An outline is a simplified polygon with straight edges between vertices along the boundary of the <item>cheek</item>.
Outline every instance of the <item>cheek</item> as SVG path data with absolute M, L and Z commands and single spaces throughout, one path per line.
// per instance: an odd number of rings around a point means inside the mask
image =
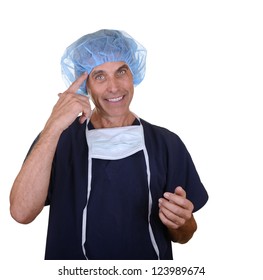
M 101 103 L 102 103 L 100 99 L 98 94 L 95 93 L 97 92 L 91 91 L 90 90 L 89 96 L 90 94 L 90 98 L 93 103 L 95 106 L 96 107 L 101 107 Z
M 129 86 L 129 91 L 133 97 L 134 91 L 134 86 L 135 85 L 131 84 Z
M 94 83 L 90 77 L 89 77 L 86 84 L 86 88 L 87 92 L 91 94 L 93 91 L 94 93 Z

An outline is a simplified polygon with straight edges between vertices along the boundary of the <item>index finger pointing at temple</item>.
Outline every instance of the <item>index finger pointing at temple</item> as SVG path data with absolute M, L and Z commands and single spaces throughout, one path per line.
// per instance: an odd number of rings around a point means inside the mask
M 76 93 L 77 91 L 83 83 L 88 77 L 88 73 L 86 72 L 84 72 L 81 76 L 76 79 L 70 86 L 67 91 L 68 91 Z

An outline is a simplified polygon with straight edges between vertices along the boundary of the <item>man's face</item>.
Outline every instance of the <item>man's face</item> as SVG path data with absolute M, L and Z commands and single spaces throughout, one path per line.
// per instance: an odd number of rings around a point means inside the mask
M 128 66 L 125 62 L 108 62 L 94 68 L 89 75 L 87 82 L 87 92 L 89 93 L 98 113 L 105 117 L 121 117 L 125 115 L 129 112 L 129 107 L 133 97 L 134 92 L 133 77 L 131 72 Z

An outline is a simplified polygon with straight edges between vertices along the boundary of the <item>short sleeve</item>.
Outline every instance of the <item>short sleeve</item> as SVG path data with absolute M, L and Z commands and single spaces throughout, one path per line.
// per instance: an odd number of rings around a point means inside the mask
M 168 164 L 167 187 L 169 192 L 174 192 L 176 186 L 181 186 L 185 189 L 187 197 L 194 205 L 194 212 L 195 212 L 204 206 L 208 200 L 208 194 L 201 180 L 194 163 L 192 158 L 186 147 L 180 138 L 176 135 L 171 135 L 171 139 L 167 142 L 168 148 Z

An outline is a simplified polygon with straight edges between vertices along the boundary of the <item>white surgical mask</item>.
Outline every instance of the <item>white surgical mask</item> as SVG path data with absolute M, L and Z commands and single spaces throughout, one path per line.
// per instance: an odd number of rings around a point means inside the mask
M 88 167 L 87 201 L 87 202 L 83 210 L 82 231 L 82 247 L 84 255 L 88 260 L 86 253 L 85 246 L 86 238 L 87 216 L 87 209 L 91 188 L 92 166 L 92 160 L 93 158 L 109 160 L 116 160 L 124 158 L 133 155 L 139 151 L 143 151 L 145 159 L 147 171 L 147 176 L 149 195 L 148 202 L 148 224 L 149 232 L 152 244 L 157 255 L 159 260 L 159 250 L 155 239 L 153 233 L 152 228 L 150 222 L 151 211 L 152 207 L 152 198 L 150 188 L 150 170 L 148 153 L 145 145 L 143 128 L 142 124 L 136 125 L 112 128 L 93 129 L 91 130 L 88 129 L 88 119 L 86 129 L 86 138 L 89 150 Z
M 112 160 L 116 160 L 124 158 L 129 156 L 141 150 L 143 150 L 144 146 L 144 139 L 142 136 L 142 126 L 132 125 L 132 126 L 109 128 L 95 129 L 86 131 L 86 137 L 89 148 L 89 153 L 92 158 Z

